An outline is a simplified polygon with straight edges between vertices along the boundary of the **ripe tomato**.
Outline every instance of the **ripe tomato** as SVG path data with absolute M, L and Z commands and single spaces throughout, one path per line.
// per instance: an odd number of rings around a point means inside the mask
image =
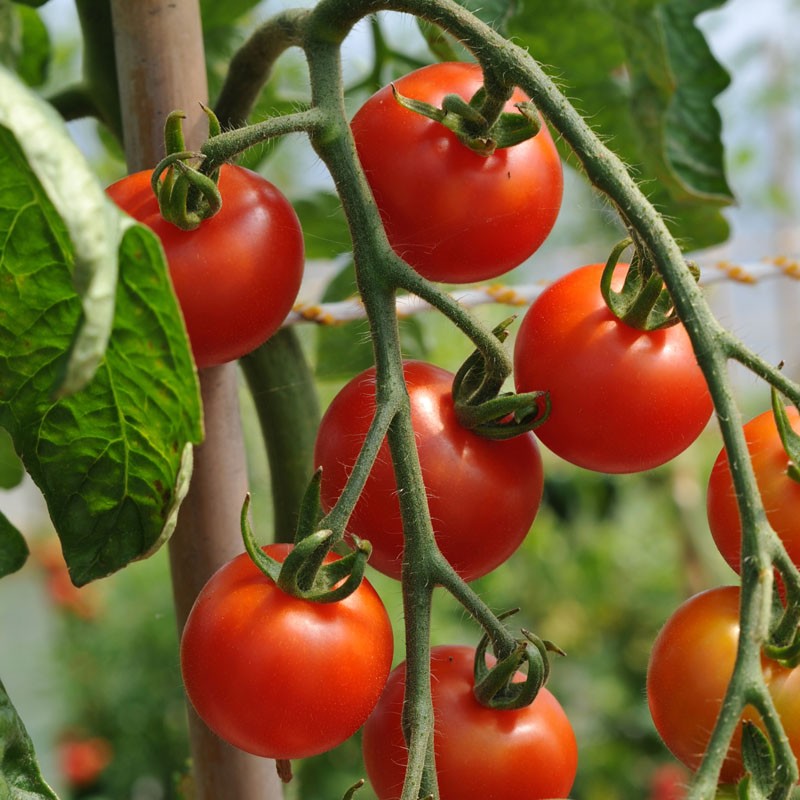
M 435 534 L 441 552 L 465 580 L 472 580 L 491 571 L 510 556 L 528 533 L 542 497 L 543 479 L 541 459 L 533 435 L 527 434 L 503 441 L 489 440 L 461 426 L 456 418 L 451 390 L 454 376 L 449 372 L 424 362 L 409 361 L 404 364 L 404 374 L 410 397 L 412 421 Z M 339 497 L 360 450 L 375 411 L 375 370 L 370 368 L 349 382 L 334 399 L 322 419 L 315 446 L 315 463 L 322 468 L 321 498 L 324 509 L 330 509 Z M 348 524 L 348 531 L 371 542 L 373 549 L 369 564 L 391 577 L 400 578 L 403 546 L 403 533 L 396 483 L 388 445 L 385 440 Z
M 108 187 L 107 192 L 120 208 L 152 229 L 159 237 L 165 252 L 173 284 L 184 318 L 196 364 L 200 368 L 221 364 L 243 356 L 263 343 L 277 330 L 292 308 L 300 288 L 304 259 L 303 237 L 298 218 L 286 198 L 270 183 L 255 173 L 237 166 L 223 165 L 218 186 L 223 200 L 221 210 L 194 230 L 184 231 L 161 218 L 157 200 L 150 187 L 151 171 L 142 171 L 128 176 Z
M 398 104 L 389 85 L 368 99 L 351 121 L 358 154 L 394 250 L 422 275 L 432 280 L 463 283 L 494 278 L 519 265 L 542 244 L 555 223 L 562 202 L 563 176 L 559 155 L 545 124 L 535 137 L 484 157 L 466 146 L 446 127 Z M 393 83 L 400 95 L 439 107 L 446 94 L 456 94 L 468 101 L 483 84 L 480 66 L 466 63 L 440 63 L 420 68 Z M 517 89 L 505 109 L 517 113 L 514 104 L 529 99 Z
M 769 522 L 781 539 L 794 563 L 800 566 L 800 484 L 788 475 L 787 468 L 790 462 L 779 436 L 772 411 L 768 410 L 744 424 L 744 432 L 758 486 Z M 741 525 L 726 452 L 723 447 L 716 460 L 710 475 L 707 494 L 707 513 L 711 533 L 720 552 L 733 569 L 739 572 L 741 547 Z M 800 434 L 800 415 L 792 405 L 785 408 L 793 429 Z
M 666 463 L 693 442 L 710 419 L 712 402 L 685 330 L 680 324 L 662 330 L 643 332 L 620 321 L 606 306 L 599 287 L 604 264 L 582 266 L 554 282 L 535 300 L 522 321 L 515 344 L 514 367 L 517 392 L 544 390 L 550 393 L 551 411 L 549 418 L 536 429 L 536 436 L 554 453 L 573 464 L 599 472 L 622 473 L 641 471 Z M 616 268 L 613 285 L 618 289 L 624 278 L 626 266 Z
M 651 652 L 647 678 L 647 692 L 650 710 L 656 729 L 672 753 L 692 770 L 699 766 L 733 671 L 739 634 L 738 614 L 740 589 L 735 585 L 708 590 L 693 596 L 678 608 L 661 630 Z M 800 669 L 791 670 L 765 658 L 762 662 L 762 669 L 795 754 L 800 754 L 800 692 Z M 741 754 L 741 728 L 736 731 L 721 773 L 721 783 L 735 782 L 743 773 Z M 742 717 L 760 724 L 757 712 L 748 706 Z
M 245 552 L 218 569 L 200 593 L 186 623 L 181 642 L 181 665 L 186 691 L 197 713 L 214 732 L 232 745 L 256 755 L 280 759 L 301 758 L 324 752 L 346 740 L 362 725 L 376 703 L 391 668 L 394 635 L 385 608 L 371 585 L 365 579 L 355 593 L 340 602 L 322 604 L 295 598 L 283 592 L 255 566 Z M 292 546 L 275 544 L 263 549 L 281 562 Z
M 546 688 L 542 688 L 532 704 L 519 710 L 495 710 L 482 706 L 474 697 L 473 661 L 474 649 L 462 646 L 440 646 L 432 649 L 431 665 L 435 731 L 434 736 L 435 759 L 441 800 L 487 800 L 491 798 L 537 800 L 567 796 L 573 784 L 577 768 L 577 746 L 573 730 L 560 704 Z M 383 694 L 364 727 L 362 745 L 367 774 L 379 800 L 396 800 L 400 797 L 407 760 L 407 750 L 400 727 L 405 683 L 405 664 L 401 664 L 390 675 Z

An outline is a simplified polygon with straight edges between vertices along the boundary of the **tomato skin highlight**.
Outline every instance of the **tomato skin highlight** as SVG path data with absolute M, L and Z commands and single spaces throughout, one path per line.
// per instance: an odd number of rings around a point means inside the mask
M 252 351 L 275 333 L 292 309 L 300 288 L 304 263 L 304 246 L 300 223 L 292 207 L 280 191 L 258 174 L 237 166 L 223 165 L 218 185 L 223 200 L 221 210 L 194 230 L 185 232 L 162 218 L 150 184 L 151 169 L 134 173 L 109 186 L 106 192 L 121 209 L 150 228 L 158 235 L 165 252 L 174 289 L 181 308 L 197 367 L 202 368 L 232 361 Z
M 236 747 L 259 756 L 280 759 L 303 758 L 330 750 L 358 731 L 376 703 L 390 671 L 393 653 L 393 633 L 385 608 L 372 586 L 365 579 L 355 593 L 340 602 L 322 604 L 295 598 L 283 592 L 255 566 L 245 552 L 218 569 L 200 593 L 187 620 L 181 640 L 181 666 L 186 691 L 197 713 L 218 736 Z M 272 544 L 262 549 L 281 562 L 292 545 Z
M 725 586 L 704 591 L 688 599 L 670 617 L 658 635 L 651 652 L 647 677 L 647 692 L 650 711 L 657 731 L 673 754 L 693 771 L 699 767 L 733 672 L 739 635 L 739 586 Z M 788 669 L 773 661 L 762 657 L 762 670 L 795 754 L 800 753 L 800 668 Z M 744 772 L 741 756 L 741 727 L 738 726 L 720 775 L 721 783 L 734 783 Z M 748 706 L 741 717 L 760 724 L 759 714 Z
M 563 195 L 563 175 L 559 154 L 544 122 L 537 136 L 511 147 L 499 148 L 490 156 L 482 156 L 461 143 L 447 127 L 399 105 L 390 86 L 385 86 L 363 104 L 351 122 L 358 153 L 394 250 L 424 277 L 436 281 L 464 283 L 494 278 L 521 264 L 542 244 L 556 221 Z M 438 106 L 446 94 L 458 94 L 467 101 L 482 85 L 482 72 L 476 63 L 439 63 L 419 69 L 393 82 L 400 95 Z M 517 113 L 513 103 L 529 100 L 519 89 L 515 91 L 504 110 Z
M 500 565 L 515 551 L 530 529 L 539 506 L 543 489 L 542 461 L 533 435 L 526 434 L 503 441 L 492 441 L 461 427 L 456 417 L 451 391 L 454 374 L 422 361 L 406 361 L 403 369 L 410 397 L 412 421 L 436 539 L 442 554 L 465 580 L 474 580 Z M 323 508 L 329 510 L 338 499 L 360 450 L 375 411 L 375 369 L 368 369 L 348 383 L 336 396 L 321 420 L 315 447 L 315 464 L 322 467 L 321 497 Z M 404 538 L 397 488 L 388 445 L 385 440 L 347 526 L 349 532 L 371 542 L 373 550 L 368 563 L 385 574 L 400 579 Z
M 550 393 L 551 415 L 534 431 L 538 439 L 559 457 L 578 466 L 603 473 L 628 473 L 650 469 L 672 460 L 698 437 L 714 410 L 703 374 L 696 362 L 689 337 L 681 323 L 658 331 L 642 332 L 620 321 L 606 306 L 599 287 L 604 264 L 593 264 L 576 269 L 549 285 L 530 307 L 518 330 L 514 353 L 514 373 L 517 392 L 544 390 Z M 614 288 L 619 288 L 625 275 L 626 265 L 619 265 L 614 274 Z
M 789 476 L 787 471 L 790 461 L 781 441 L 771 409 L 755 417 L 744 425 L 745 438 L 768 521 L 783 542 L 789 556 L 796 565 L 800 565 L 800 484 Z M 707 492 L 707 515 L 711 532 L 718 549 L 727 562 L 736 572 L 740 573 L 741 535 L 741 523 L 726 452 L 724 447 L 717 457 L 710 473 Z M 787 406 L 786 411 L 792 428 L 800 434 L 800 415 L 794 406 Z
M 431 652 L 432 689 L 434 712 L 434 748 L 441 800 L 508 800 L 512 798 L 536 799 L 568 797 L 577 769 L 577 747 L 573 730 L 560 704 L 546 688 L 542 688 L 531 705 L 519 710 L 493 710 L 480 705 L 473 695 L 473 648 L 461 646 L 437 646 Z M 407 760 L 407 750 L 400 725 L 405 679 L 404 662 L 392 672 L 378 704 L 364 727 L 362 745 L 367 774 L 379 800 L 396 800 L 400 797 Z

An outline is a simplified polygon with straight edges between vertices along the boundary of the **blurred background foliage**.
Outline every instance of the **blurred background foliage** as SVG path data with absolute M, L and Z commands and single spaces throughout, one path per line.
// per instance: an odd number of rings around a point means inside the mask
M 717 245 L 706 257 L 752 259 L 796 251 L 798 120 L 797 0 L 770 0 L 755 20 L 746 0 L 691 2 L 561 0 L 557 2 L 481 2 L 481 13 L 532 48 L 600 130 L 622 151 L 693 250 Z M 692 448 L 669 465 L 644 475 L 608 477 L 573 468 L 546 453 L 545 501 L 529 537 L 511 560 L 475 584 L 497 611 L 519 606 L 518 623 L 559 644 L 568 656 L 556 659 L 549 685 L 567 710 L 579 740 L 580 764 L 574 800 L 675 800 L 685 775 L 661 745 L 648 714 L 643 686 L 649 648 L 658 628 L 680 601 L 697 590 L 736 579 L 713 547 L 704 515 L 705 480 L 720 443 L 713 425 Z M 39 498 L 26 482 L 0 497 L 0 505 L 26 535 L 33 555 L 23 570 L 0 582 L 0 672 L 37 746 L 45 774 L 63 797 L 103 800 L 167 800 L 190 796 L 184 709 L 167 565 L 164 553 L 78 591 L 70 585 Z M 354 291 L 348 236 L 326 176 L 303 139 L 292 137 L 248 155 L 247 164 L 264 172 L 293 199 L 302 218 L 310 260 L 304 298 L 342 299 Z M 0 0 L 1 58 L 58 104 L 89 78 L 73 3 L 51 0 L 38 10 Z M 377 87 L 455 45 L 409 19 L 384 15 L 358 26 L 346 51 L 347 104 L 353 110 Z M 552 237 L 534 257 L 507 278 L 510 283 L 553 277 L 587 261 L 601 260 L 621 231 L 603 202 L 569 166 L 564 209 Z M 783 304 L 796 309 L 796 290 L 724 286 L 711 295 L 725 321 L 772 359 L 784 358 L 797 377 L 797 316 L 776 314 Z M 369 365 L 371 354 L 366 323 L 356 322 L 327 329 L 305 326 L 298 333 L 316 373 L 323 407 L 347 378 Z M 202 1 L 212 96 L 220 87 L 229 57 L 251 26 L 279 8 L 276 3 Z M 328 800 L 339 796 L 363 774 L 357 737 L 331 753 L 298 764 L 286 800 Z M 454 370 L 472 348 L 462 337 L 435 315 L 422 314 L 402 322 L 405 352 Z M 271 537 L 272 517 L 268 469 L 252 399 L 243 383 L 241 400 L 253 489 L 255 529 L 265 541 Z M 288 53 L 253 113 L 256 118 L 301 106 L 308 101 L 305 68 L 299 55 Z M 124 173 L 122 150 L 106 125 L 78 119 L 70 126 L 104 182 Z M 476 643 L 480 633 L 455 603 L 443 594 L 437 597 L 433 630 L 436 643 Z M 700 104 L 705 110 L 704 130 L 715 129 L 714 107 L 722 111 L 726 157 L 716 143 L 693 140 L 685 114 Z M 397 626 L 397 659 L 402 657 L 402 608 L 398 584 L 369 571 Z M 0 438 L 0 485 L 9 489 L 21 480 L 19 465 L 5 440 Z M 671 145 L 699 148 L 703 176 L 670 159 Z M 746 380 L 740 387 L 746 415 L 765 408 L 769 399 Z M 678 103 L 661 80 L 665 61 L 679 67 L 674 76 L 685 92 Z M 720 94 L 729 80 L 693 26 L 697 21 L 733 78 L 732 89 Z M 475 312 L 491 326 L 509 314 L 505 308 L 485 307 Z M 687 62 L 681 43 L 693 43 L 696 61 Z M 657 138 L 642 120 L 661 119 Z M 739 206 L 722 210 L 732 199 L 729 182 Z M 357 797 L 372 800 L 368 786 Z

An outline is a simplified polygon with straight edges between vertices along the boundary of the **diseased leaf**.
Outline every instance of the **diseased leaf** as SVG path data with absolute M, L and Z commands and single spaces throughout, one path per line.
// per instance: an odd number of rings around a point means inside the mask
M 10 700 L 1 681 L 0 684 L 0 797 L 4 800 L 57 800 L 57 796 L 43 778 L 35 754 L 32 742 L 23 724 Z
M 22 535 L 0 511 L 0 578 L 15 572 L 23 566 L 29 553 L 26 541 Z
M 713 101 L 728 84 L 728 75 L 714 58 L 695 22 L 697 15 L 721 4 L 721 0 L 576 0 L 542 0 L 534 5 L 521 5 L 509 25 L 510 35 L 544 65 L 597 132 L 632 169 L 655 206 L 663 213 L 674 235 L 689 249 L 712 246 L 728 237 L 728 226 L 719 209 L 733 200 L 725 177 L 720 118 Z
M 26 468 L 43 493 L 74 582 L 79 586 L 153 552 L 172 532 L 179 503 L 186 492 L 191 462 L 191 443 L 201 440 L 199 390 L 183 324 L 168 276 L 160 244 L 150 231 L 129 221 L 119 248 L 119 279 L 106 275 L 104 286 L 116 286 L 111 298 L 111 335 L 90 381 L 72 395 L 55 396 L 73 347 L 75 330 L 89 327 L 93 306 L 75 290 L 88 284 L 76 275 L 76 247 L 68 229 L 11 130 L 0 126 L 0 424 L 9 431 Z M 118 240 L 122 217 L 109 202 L 113 220 L 109 235 Z M 51 164 L 51 181 L 74 173 Z M 68 152 L 55 150 L 50 157 L 56 163 Z M 85 185 L 80 181 L 72 188 L 81 192 Z M 104 235 L 100 225 L 94 235 Z

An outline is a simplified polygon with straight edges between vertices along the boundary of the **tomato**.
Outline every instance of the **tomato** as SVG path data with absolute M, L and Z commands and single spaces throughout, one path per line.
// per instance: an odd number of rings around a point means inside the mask
M 710 419 L 712 404 L 703 375 L 697 364 L 688 335 L 681 324 L 651 332 L 640 331 L 619 320 L 606 306 L 600 291 L 600 278 L 605 265 L 593 264 L 574 270 L 548 286 L 529 308 L 518 331 L 514 354 L 515 383 L 518 392 L 545 390 L 550 394 L 551 414 L 536 430 L 537 437 L 554 453 L 577 466 L 605 473 L 626 473 L 650 469 L 671 460 L 694 441 Z M 613 286 L 620 288 L 627 267 L 622 264 L 615 269 Z
M 412 421 L 435 535 L 441 552 L 465 580 L 472 580 L 491 571 L 510 556 L 526 536 L 539 507 L 543 488 L 541 456 L 531 433 L 501 441 L 487 439 L 461 426 L 456 417 L 451 389 L 454 375 L 426 362 L 408 361 L 403 366 L 410 399 Z M 322 468 L 321 496 L 324 509 L 330 509 L 338 498 L 360 451 L 375 410 L 375 370 L 370 368 L 349 382 L 334 399 L 322 419 L 315 446 L 315 463 Z M 403 547 L 403 533 L 397 487 L 388 446 L 385 440 L 348 524 L 348 531 L 370 541 L 373 547 L 369 563 L 384 574 L 400 578 Z
M 678 608 L 662 628 L 651 651 L 647 677 L 647 693 L 650 710 L 656 729 L 672 753 L 692 770 L 699 766 L 733 671 L 739 634 L 738 616 L 740 589 L 736 586 L 725 586 L 709 590 L 693 596 Z M 761 661 L 763 672 L 795 754 L 800 754 L 800 669 L 791 670 L 765 658 Z M 721 783 L 734 783 L 743 773 L 741 754 L 741 727 L 736 732 L 721 772 Z M 748 706 L 742 717 L 760 724 L 757 712 Z
M 792 561 L 800 566 L 800 483 L 791 478 L 787 472 L 790 461 L 781 441 L 772 411 L 768 410 L 744 424 L 744 433 L 758 486 L 769 522 L 783 542 Z M 739 572 L 741 547 L 741 524 L 726 451 L 723 447 L 716 460 L 710 475 L 707 494 L 707 512 L 710 530 L 720 552 L 733 569 Z M 785 408 L 793 429 L 800 434 L 800 414 L 792 405 Z
M 102 773 L 113 759 L 113 751 L 111 745 L 107 740 L 100 737 L 94 737 L 84 738 L 69 736 L 57 744 L 56 752 L 61 773 L 70 786 L 77 789 L 90 787 L 96 784 Z
M 519 265 L 542 244 L 555 223 L 562 202 L 563 176 L 558 152 L 544 122 L 538 135 L 514 146 L 498 149 L 490 156 L 480 155 L 465 145 L 446 126 L 399 105 L 388 85 L 367 100 L 352 119 L 352 129 L 359 157 L 394 250 L 422 275 L 432 280 L 463 283 L 494 278 Z M 420 68 L 393 83 L 400 95 L 439 107 L 446 94 L 457 94 L 468 101 L 483 84 L 480 66 L 467 63 L 440 63 Z M 518 114 L 513 104 L 529 99 L 517 89 L 505 108 Z
M 531 705 L 518 710 L 495 710 L 480 705 L 473 695 L 473 669 L 474 649 L 463 646 L 439 646 L 432 649 L 431 666 L 434 719 L 434 751 L 441 800 L 506 800 L 510 798 L 540 799 L 566 797 L 571 789 L 577 771 L 577 746 L 573 730 L 561 705 L 546 688 L 542 688 Z M 391 673 L 378 704 L 364 727 L 362 745 L 367 773 L 379 800 L 396 800 L 400 797 L 407 760 L 407 752 L 401 728 L 401 716 L 405 684 L 405 663 Z
M 300 288 L 304 259 L 304 245 L 299 221 L 291 205 L 276 187 L 254 172 L 231 165 L 223 165 L 218 186 L 223 200 L 221 210 L 194 230 L 184 231 L 163 219 L 150 186 L 151 171 L 136 172 L 108 187 L 107 192 L 120 208 L 152 229 L 160 239 L 166 255 L 173 284 L 184 318 L 196 364 L 200 368 L 221 364 L 243 356 L 263 343 L 278 329 L 292 308 Z
M 202 589 L 190 613 L 182 635 L 180 654 L 185 689 L 197 713 L 214 732 L 232 745 L 256 755 L 280 759 L 302 758 L 327 751 L 350 737 L 364 722 L 378 699 L 391 668 L 394 635 L 385 608 L 373 588 L 365 579 L 355 592 L 340 602 L 322 604 L 295 598 L 283 592 L 256 567 L 245 552 L 219 569 Z M 282 562 L 292 546 L 275 543 L 264 548 L 267 553 Z

